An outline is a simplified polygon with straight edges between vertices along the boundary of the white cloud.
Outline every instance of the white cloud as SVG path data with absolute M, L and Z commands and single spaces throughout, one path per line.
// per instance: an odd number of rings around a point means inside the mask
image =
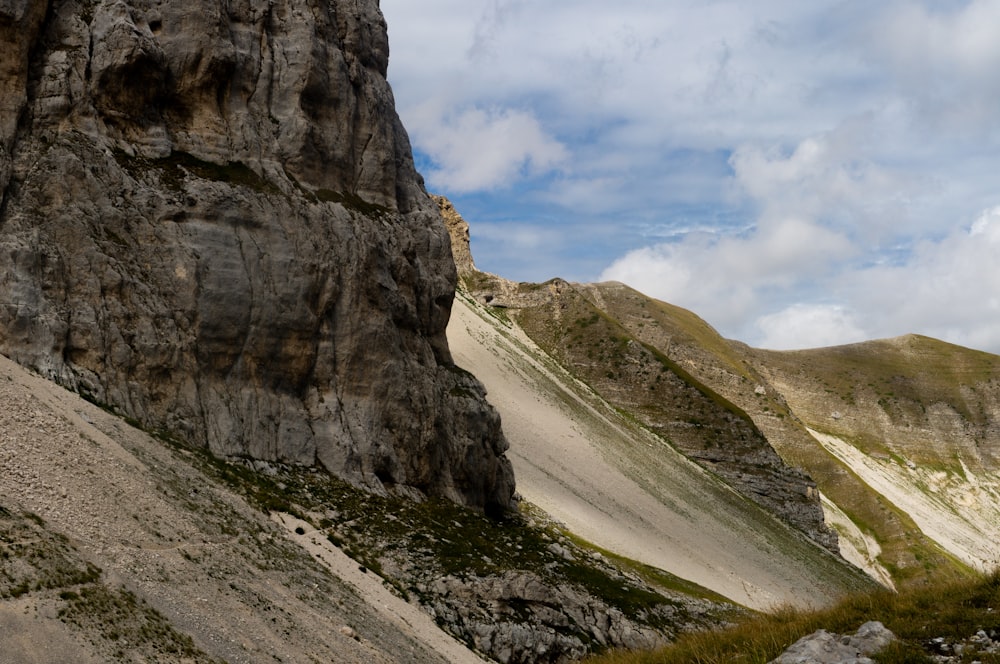
M 913 80 L 921 76 L 927 90 L 928 76 L 955 75 L 962 79 L 993 78 L 996 66 L 1000 61 L 1000 43 L 996 38 L 996 27 L 1000 22 L 1000 3 L 995 0 L 973 0 L 959 5 L 957 11 L 936 11 L 917 2 L 910 2 L 899 5 L 888 14 L 882 43 L 893 58 L 896 65 L 905 71 L 908 79 Z
M 867 317 L 867 326 L 881 337 L 915 331 L 961 344 L 1000 351 L 1000 264 L 996 261 L 1000 253 L 1000 207 L 993 207 L 982 212 L 970 227 L 956 230 L 939 241 L 924 240 L 916 246 L 909 260 L 897 265 L 880 265 L 842 275 L 840 291 Z
M 1000 122 L 996 110 L 1000 97 L 1000 84 L 995 73 L 1000 67 L 1000 44 L 996 32 L 1000 19 L 1000 3 L 996 0 L 975 0 L 960 4 L 955 11 L 936 10 L 915 2 L 908 2 L 890 12 L 886 17 L 883 33 L 877 35 L 875 53 L 886 58 L 898 90 L 904 97 L 911 100 L 920 121 L 937 130 L 945 130 L 973 140 L 1000 127 Z
M 850 245 L 828 231 L 797 222 L 774 226 L 770 232 L 710 240 L 692 235 L 681 242 L 635 250 L 613 263 L 600 278 L 624 281 L 651 295 L 694 310 L 726 333 L 758 346 L 783 349 L 833 345 L 917 332 L 971 347 L 1000 350 L 1000 205 L 984 210 L 969 227 L 956 230 L 940 240 L 921 240 L 903 260 L 858 268 L 833 251 L 824 250 L 840 243 L 840 251 L 851 252 Z
M 622 281 L 652 296 L 693 310 L 730 333 L 743 326 L 775 291 L 795 293 L 811 280 L 821 277 L 853 250 L 850 243 L 836 232 L 800 218 L 785 218 L 772 221 L 741 236 L 692 234 L 675 243 L 666 243 L 633 251 L 614 262 L 600 275 L 600 279 Z
M 546 133 L 538 121 L 530 112 L 508 109 L 485 109 L 471 108 L 452 115 L 437 117 L 433 114 L 414 128 L 415 134 L 424 145 L 424 151 L 434 160 L 434 168 L 425 175 L 433 187 L 448 191 L 459 192 L 494 189 L 509 186 L 522 177 L 543 174 L 556 168 L 568 157 L 565 147 Z
M 737 149 L 730 160 L 734 174 L 734 185 L 756 203 L 763 218 L 793 214 L 835 225 L 850 234 L 875 243 L 909 230 L 901 227 L 910 222 L 909 201 L 920 194 L 920 178 L 899 173 L 877 163 L 870 148 L 878 120 L 870 117 L 850 119 L 832 131 L 802 139 L 792 150 L 786 152 L 779 146 L 744 145 Z
M 1000 205 L 983 211 L 972 225 L 969 233 L 970 237 L 978 241 L 980 239 L 985 242 L 992 245 L 1000 245 Z
M 996 172 L 1000 172 L 1000 50 L 1000 0 L 790 1 L 575 0 L 571 3 L 510 0 L 381 0 L 391 38 L 390 79 L 415 148 L 433 164 L 427 182 L 463 208 L 463 194 L 482 211 L 489 197 L 490 219 L 508 219 L 477 250 L 477 261 L 514 280 L 571 270 L 583 278 L 616 278 L 700 313 L 727 334 L 752 342 L 770 337 L 764 326 L 781 321 L 809 346 L 808 330 L 862 330 L 880 336 L 917 332 L 1000 351 L 1000 339 L 988 331 L 1000 289 L 984 246 L 992 247 L 994 221 L 972 222 L 997 204 Z M 544 242 L 504 242 L 503 226 L 522 239 L 557 236 Z M 568 268 L 575 253 L 591 274 Z
M 840 305 L 808 304 L 795 304 L 776 313 L 762 316 L 755 323 L 761 334 L 757 342 L 758 347 L 783 350 L 838 345 L 865 340 L 868 336 L 857 323 L 855 314 Z
M 619 281 L 630 284 L 639 290 L 656 298 L 671 302 L 680 303 L 685 299 L 684 295 L 692 292 L 697 273 L 693 272 L 691 262 L 685 260 L 677 244 L 663 244 L 634 250 L 611 264 L 600 276 L 600 281 Z

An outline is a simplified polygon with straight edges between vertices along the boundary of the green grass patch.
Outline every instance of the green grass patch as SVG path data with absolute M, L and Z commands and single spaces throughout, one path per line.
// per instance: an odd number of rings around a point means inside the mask
M 176 631 L 163 615 L 126 589 L 111 589 L 102 584 L 91 584 L 73 593 L 64 593 L 65 607 L 59 611 L 59 618 L 64 622 L 100 636 L 99 648 L 115 661 L 124 661 L 126 653 L 142 652 L 152 656 L 152 661 L 159 661 L 160 657 L 202 662 L 216 662 L 196 646 L 190 636 Z
M 961 643 L 981 630 L 988 632 L 1000 630 L 1000 573 L 958 583 L 945 583 L 895 594 L 883 591 L 853 596 L 828 609 L 812 612 L 787 609 L 741 620 L 733 627 L 725 630 L 687 634 L 678 638 L 675 644 L 656 652 L 634 653 L 614 653 L 586 660 L 593 664 L 764 664 L 780 654 L 798 639 L 821 629 L 837 633 L 854 633 L 865 621 L 878 620 L 885 624 L 901 641 L 873 658 L 882 664 L 932 662 L 933 639 L 942 638 L 951 643 Z M 990 664 L 1000 663 L 1000 655 L 969 651 L 957 661 Z

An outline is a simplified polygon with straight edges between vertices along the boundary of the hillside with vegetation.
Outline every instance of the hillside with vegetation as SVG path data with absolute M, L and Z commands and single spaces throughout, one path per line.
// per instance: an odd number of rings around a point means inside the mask
M 730 628 L 682 636 L 674 644 L 654 651 L 609 653 L 586 660 L 587 664 L 765 664 L 780 656 L 801 639 L 813 639 L 825 632 L 836 636 L 853 634 L 863 625 L 878 621 L 896 638 L 872 655 L 870 660 L 880 664 L 990 664 L 1000 662 L 1000 597 L 1000 576 L 994 573 L 962 582 L 937 582 L 928 587 L 894 593 L 884 589 L 873 593 L 854 596 L 821 611 L 801 611 L 789 609 L 749 618 Z M 840 661 L 850 662 L 865 661 L 848 657 Z M 831 657 L 827 661 L 839 661 Z
M 659 441 L 669 455 L 677 452 L 815 544 L 831 548 L 885 587 L 899 589 L 968 578 L 996 567 L 1000 537 L 1000 489 L 996 480 L 1000 414 L 1000 357 L 913 335 L 844 347 L 792 352 L 763 351 L 724 338 L 692 312 L 655 300 L 618 283 L 574 284 L 555 279 L 544 284 L 514 283 L 476 269 L 466 245 L 455 250 L 466 300 L 509 336 L 523 335 L 545 360 L 624 419 Z M 502 416 L 514 451 L 533 436 L 532 430 L 512 431 L 506 424 L 517 416 L 496 399 L 497 386 L 486 373 L 483 379 Z M 465 244 L 462 219 L 440 200 L 455 243 Z M 515 452 L 511 458 L 520 477 L 527 477 Z M 530 492 L 522 479 L 521 493 Z
M 54 664 L 65 662 L 563 662 L 616 650 L 648 651 L 735 623 L 770 640 L 766 653 L 818 621 L 849 629 L 833 612 L 786 620 L 784 608 L 880 615 L 906 640 L 944 630 L 938 623 L 898 618 L 928 608 L 929 586 L 951 607 L 964 593 L 972 608 L 945 638 L 967 638 L 974 622 L 992 631 L 996 578 L 977 575 L 996 566 L 1000 539 L 999 358 L 916 336 L 798 353 L 772 353 L 724 339 L 697 315 L 616 284 L 517 284 L 474 268 L 466 225 L 451 205 L 426 193 L 387 80 L 389 34 L 377 0 L 153 3 L 136 0 L 20 1 L 0 6 L 0 403 L 0 661 Z M 795 627 L 778 632 L 744 620 L 759 613 Z M 757 649 L 735 636 L 736 651 Z

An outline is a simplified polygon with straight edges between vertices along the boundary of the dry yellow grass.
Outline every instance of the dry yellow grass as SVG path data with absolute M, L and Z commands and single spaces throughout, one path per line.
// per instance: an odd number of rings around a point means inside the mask
M 634 653 L 610 653 L 587 660 L 588 664 L 763 664 L 776 657 L 798 639 L 821 628 L 835 633 L 853 633 L 862 624 L 870 620 L 879 620 L 898 636 L 900 641 L 874 658 L 881 664 L 918 664 L 932 661 L 925 649 L 932 639 L 941 637 L 950 642 L 962 642 L 982 630 L 988 632 L 1000 630 L 1000 571 L 968 581 L 906 591 L 898 594 L 884 591 L 853 596 L 828 609 L 812 612 L 788 609 L 754 617 L 725 630 L 684 635 L 673 645 L 657 652 Z M 1000 654 L 968 652 L 960 661 L 987 664 L 1000 662 Z

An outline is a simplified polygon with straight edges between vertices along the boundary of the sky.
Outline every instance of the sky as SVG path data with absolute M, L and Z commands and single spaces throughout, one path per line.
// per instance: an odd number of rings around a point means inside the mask
M 389 81 L 429 192 L 447 195 L 471 226 L 472 250 L 478 268 L 518 281 L 621 281 L 653 297 L 690 309 L 728 337 L 773 350 L 825 346 L 917 333 L 1000 354 L 1000 0 L 840 0 L 615 0 L 380 0 L 390 39 Z

